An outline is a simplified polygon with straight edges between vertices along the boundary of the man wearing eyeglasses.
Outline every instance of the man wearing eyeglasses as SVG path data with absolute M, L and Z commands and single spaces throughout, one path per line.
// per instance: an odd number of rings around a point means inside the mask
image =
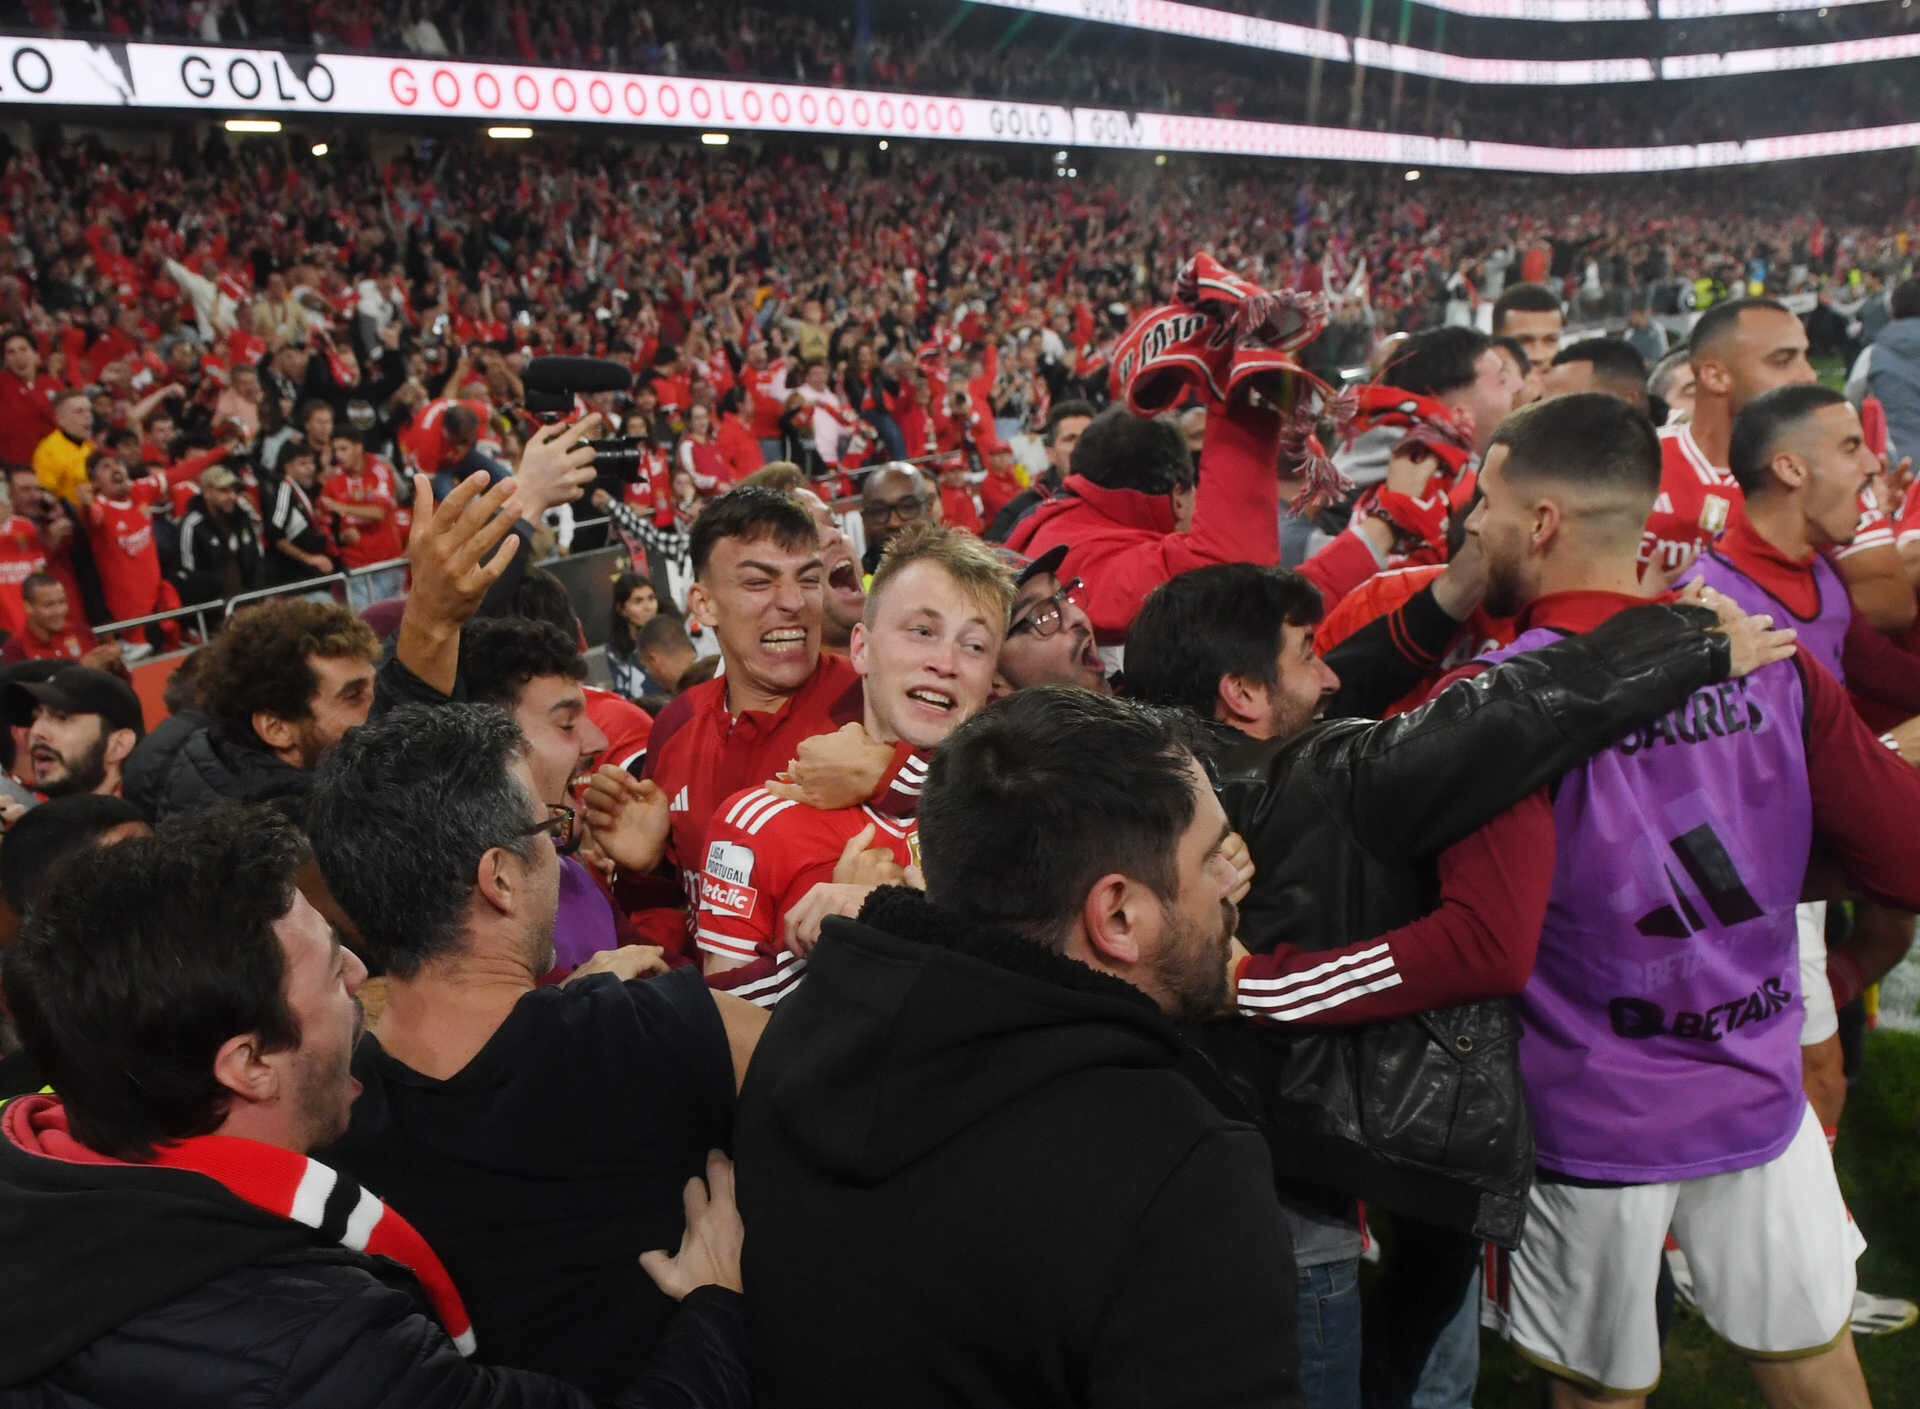
M 1016 572 L 1016 592 L 1007 634 L 1001 650 L 996 694 L 1048 684 L 1077 686 L 1104 692 L 1110 691 L 1105 662 L 1101 656 L 1084 606 L 1083 585 L 1079 578 L 1060 579 L 1059 569 L 1068 551 L 1066 545 L 1057 545 L 1029 561 L 1007 549 L 999 550 Z
M 738 1302 L 722 1293 L 653 1283 L 638 1259 L 651 1247 L 671 1247 L 702 1218 L 681 1191 L 730 1140 L 733 1098 L 765 1020 L 754 1006 L 711 991 L 691 969 L 643 978 L 641 965 L 595 964 L 559 986 L 538 986 L 553 963 L 573 814 L 546 798 L 544 749 L 497 707 L 447 703 L 403 707 L 354 732 L 323 761 L 307 823 L 321 871 L 387 980 L 387 1000 L 354 1053 L 353 1073 L 362 1088 L 348 1129 L 327 1160 L 373 1189 L 415 1226 L 444 1261 L 490 1363 L 558 1374 L 595 1396 L 610 1397 L 650 1359 L 705 1320 L 738 1318 Z
M 903 462 L 895 462 L 876 469 L 868 474 L 862 485 L 862 518 L 867 542 L 862 562 L 863 570 L 870 575 L 876 570 L 886 545 L 907 526 L 927 518 L 939 521 L 939 495 L 918 468 Z

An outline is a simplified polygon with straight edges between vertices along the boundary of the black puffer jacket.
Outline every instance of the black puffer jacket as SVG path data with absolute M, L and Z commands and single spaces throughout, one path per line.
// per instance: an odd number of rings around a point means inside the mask
M 234 743 L 215 723 L 192 732 L 178 748 L 153 802 L 156 822 L 165 822 L 228 802 L 273 802 L 297 820 L 303 815 L 310 779 L 306 773 L 284 762 L 257 743 Z
M 302 1409 L 590 1409 L 590 1396 L 556 1378 L 479 1364 L 460 1355 L 411 1273 L 398 1262 L 358 1253 L 240 1199 L 209 1177 L 180 1169 L 72 1162 L 26 1147 L 0 1106 L 0 1246 L 6 1247 L 8 1275 L 0 1280 L 0 1409 L 216 1409 L 240 1405 Z M 636 1409 L 746 1409 L 751 1397 L 744 1370 L 744 1303 L 736 1292 L 705 1286 L 689 1295 L 640 1375 L 605 1403 Z
M 1285 739 L 1258 742 L 1218 725 L 1213 765 L 1219 797 L 1256 861 L 1254 886 L 1241 908 L 1240 938 L 1258 952 L 1286 943 L 1308 951 L 1343 947 L 1384 933 L 1432 911 L 1438 896 L 1436 854 L 1510 806 L 1574 768 L 1635 724 L 1678 707 L 1693 690 L 1727 677 L 1730 647 L 1706 608 L 1649 605 L 1620 614 L 1595 631 L 1519 657 L 1451 688 L 1422 708 L 1388 721 L 1332 720 Z M 1511 1248 L 1519 1241 L 1533 1166 L 1533 1146 L 1517 1062 L 1518 1027 L 1505 1001 L 1491 1000 L 1343 1030 L 1295 1030 L 1238 1022 L 1213 1025 L 1195 1037 L 1269 1121 L 1276 1171 L 1281 1180 L 1328 1188 Z

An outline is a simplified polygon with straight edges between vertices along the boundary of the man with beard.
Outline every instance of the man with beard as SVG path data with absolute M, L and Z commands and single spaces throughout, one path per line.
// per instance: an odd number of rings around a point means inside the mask
M 370 628 L 338 604 L 283 599 L 238 612 L 207 650 L 200 686 L 203 706 L 213 721 L 182 744 L 158 796 L 158 820 L 165 821 L 224 801 L 282 800 L 297 810 L 310 782 L 309 771 L 350 729 L 365 722 L 372 705 L 379 646 Z
M 1642 570 L 1664 583 L 1677 577 L 1726 526 L 1740 489 L 1727 466 L 1733 419 L 1750 401 L 1776 386 L 1815 383 L 1816 375 L 1808 360 L 1806 331 L 1798 318 L 1774 299 L 1750 298 L 1717 303 L 1703 313 L 1690 334 L 1687 355 L 1696 386 L 1691 421 L 1660 430 L 1663 465 L 1660 491 L 1646 524 L 1641 551 Z
M 131 686 L 111 673 L 82 666 L 67 666 L 44 682 L 16 682 L 6 687 L 5 706 L 8 724 L 28 728 L 26 781 L 48 799 L 82 793 L 120 795 L 123 764 L 145 732 L 141 706 Z
M 295 884 L 309 854 L 299 832 L 270 810 L 225 807 L 146 836 L 91 850 L 56 866 L 6 964 L 5 996 L 30 1058 L 60 1094 L 25 1095 L 0 1107 L 0 1225 L 17 1277 L 0 1292 L 8 1334 L 0 1346 L 0 1377 L 23 1394 L 114 1409 L 172 1401 L 300 1406 L 455 1405 L 471 1409 L 586 1409 L 595 1401 L 569 1382 L 504 1367 L 475 1334 L 461 1288 L 407 1216 L 310 1153 L 340 1138 L 362 1089 L 350 1067 L 364 1027 L 357 993 L 367 971 Z M 661 1350 L 606 1389 L 600 1402 L 639 1409 L 666 1404 L 746 1405 L 735 1292 L 700 1284 L 737 1281 L 737 1258 L 682 1254 L 645 1258 L 669 1295 L 687 1297 Z M 552 851 L 530 798 L 515 790 L 486 822 L 497 841 L 485 854 L 494 872 L 551 872 Z M 716 1203 L 696 1219 L 711 1251 L 740 1237 L 719 1164 Z M 418 818 L 410 816 L 399 863 L 414 863 Z
M 695 933 L 710 983 L 769 1008 L 793 992 L 805 972 L 807 955 L 823 914 L 856 914 L 872 886 L 835 883 L 844 854 L 858 851 L 869 839 L 890 856 L 889 876 L 920 864 L 915 820 L 861 806 L 821 811 L 756 786 L 722 802 L 709 829 Z M 853 631 L 850 661 L 862 680 L 863 732 L 880 743 L 910 745 L 921 760 L 987 702 L 1006 625 L 1010 582 L 996 555 L 970 534 L 936 525 L 916 525 L 892 539 L 870 586 L 864 619 Z
M 875 571 L 888 542 L 903 529 L 928 517 L 938 520 L 939 491 L 918 468 L 903 462 L 894 462 L 877 467 L 867 475 L 861 486 L 861 512 L 866 541 L 861 566 L 868 576 Z
M 1556 1405 L 1641 1402 L 1661 1370 L 1653 1284 L 1669 1228 L 1695 1272 L 1695 1296 L 1707 1321 L 1745 1355 L 1769 1405 L 1869 1403 L 1848 1325 L 1862 1240 L 1847 1212 L 1819 1126 L 1803 1091 L 1795 909 L 1815 842 L 1839 859 L 1852 883 L 1883 903 L 1920 909 L 1920 844 L 1907 820 L 1920 808 L 1920 776 L 1873 736 L 1827 669 L 1802 649 L 1733 685 L 1702 690 L 1527 801 L 1542 842 L 1510 859 L 1551 877 L 1551 898 L 1531 977 L 1513 1003 L 1540 1176 L 1529 1193 L 1528 1238 L 1508 1257 L 1508 1338 L 1552 1375 Z M 1578 394 L 1516 414 L 1497 436 L 1509 453 L 1482 474 L 1483 501 L 1468 523 L 1490 564 L 1489 610 L 1520 614 L 1521 636 L 1492 662 L 1603 624 L 1641 600 L 1637 555 L 1646 514 L 1661 486 L 1660 447 L 1643 419 L 1612 397 Z
M 1240 936 L 1255 952 L 1235 966 L 1236 1004 L 1243 1015 L 1276 1030 L 1271 1038 L 1234 1029 L 1203 1036 L 1220 1061 L 1261 1093 L 1284 1090 L 1293 1109 L 1271 1108 L 1295 1254 L 1302 1268 L 1298 1308 L 1302 1381 L 1314 1406 L 1359 1405 L 1364 1359 L 1370 1401 L 1403 1404 L 1471 1288 L 1481 1235 L 1512 1241 L 1530 1168 L 1522 1104 L 1498 1002 L 1525 982 L 1546 889 L 1513 884 L 1511 859 L 1533 840 L 1511 805 L 1633 723 L 1658 715 L 1735 665 L 1751 667 L 1759 624 L 1741 624 L 1738 655 L 1704 629 L 1715 617 L 1653 606 L 1600 639 L 1564 643 L 1524 664 L 1532 675 L 1507 674 L 1398 720 L 1316 722 L 1342 682 L 1313 646 L 1322 599 L 1306 578 L 1276 568 L 1230 563 L 1179 574 L 1149 597 L 1128 636 L 1128 695 L 1208 719 L 1217 788 L 1254 861 L 1254 884 L 1243 903 Z M 1501 1178 L 1489 1188 L 1432 1151 L 1457 1149 L 1448 1118 L 1378 1118 L 1381 1108 L 1462 1067 L 1481 1090 L 1479 1151 L 1498 1150 Z M 1361 1318 L 1355 1197 L 1402 1215 L 1378 1306 Z M 1372 1070 L 1367 1105 L 1345 1126 L 1342 1094 L 1299 1074 L 1327 1068 L 1329 1056 L 1357 1057 Z M 1419 1129 L 1418 1149 L 1378 1149 L 1379 1131 Z M 1353 1038 L 1304 1039 L 1309 1028 L 1352 1028 Z
M 803 983 L 766 1031 L 734 1122 L 743 1215 L 754 1229 L 746 1248 L 750 1347 L 758 1397 L 792 1407 L 887 1401 L 936 1409 L 981 1403 L 1300 1406 L 1291 1332 L 1293 1265 L 1258 1135 L 1220 1113 L 1180 1069 L 1190 1055 L 1173 1024 L 1221 1009 L 1237 872 L 1227 857 L 1230 828 L 1182 729 L 1170 717 L 1084 689 L 1017 691 L 956 730 L 933 758 L 920 811 L 929 890 L 880 889 L 856 920 L 829 918 Z
M 1015 571 L 1015 595 L 998 664 L 998 693 L 1048 684 L 1069 685 L 1104 691 L 1110 690 L 1105 663 L 1098 649 L 1090 619 L 1080 601 L 1081 585 L 1077 578 L 1062 582 L 1057 574 L 1069 548 L 1056 545 L 1030 560 L 1008 549 L 999 550 Z

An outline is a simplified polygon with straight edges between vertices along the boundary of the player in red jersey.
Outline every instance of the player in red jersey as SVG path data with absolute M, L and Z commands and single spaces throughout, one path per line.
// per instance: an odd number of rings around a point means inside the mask
M 33 520 L 15 512 L 9 511 L 0 526 L 0 626 L 11 636 L 17 636 L 25 629 L 26 611 L 21 587 L 29 577 L 46 572 L 47 554 L 38 527 Z
M 840 725 L 856 721 L 859 677 L 844 659 L 820 653 L 824 569 L 816 526 L 807 510 L 777 491 L 756 486 L 735 490 L 715 501 L 695 523 L 690 551 L 695 580 L 689 597 L 694 619 L 717 635 L 724 664 L 723 675 L 683 692 L 654 722 L 641 783 L 633 784 L 632 798 L 666 810 L 664 854 L 687 882 L 690 901 L 706 854 L 706 828 L 722 799 L 781 774 L 815 735 L 835 735 L 814 747 L 815 776 L 836 775 L 819 799 L 837 804 L 868 798 L 892 815 L 911 810 L 911 796 L 893 788 L 912 747 L 879 745 L 856 730 L 835 734 Z M 626 872 L 650 870 L 663 853 L 658 842 L 646 854 L 612 854 Z M 691 939 L 682 915 L 680 935 L 654 926 L 649 935 L 679 953 Z M 609 818 L 594 822 L 596 832 L 606 831 Z
M 164 579 L 152 526 L 154 507 L 163 499 L 164 485 L 151 477 L 132 480 L 118 455 L 95 451 L 88 461 L 89 484 L 79 491 L 79 505 L 108 610 L 116 621 L 134 618 L 180 606 L 176 590 Z
M 1776 300 L 1750 297 L 1713 305 L 1702 315 L 1689 336 L 1689 360 L 1698 384 L 1692 423 L 1661 430 L 1662 484 L 1644 533 L 1639 557 L 1643 576 L 1653 574 L 1663 583 L 1673 581 L 1725 527 L 1741 491 L 1726 466 L 1733 418 L 1751 400 L 1776 386 L 1813 383 L 1818 380 L 1807 356 L 1808 338 L 1800 320 Z
M 400 558 L 405 551 L 395 522 L 396 484 L 393 468 L 382 459 L 366 454 L 362 438 L 351 430 L 335 429 L 330 440 L 334 470 L 321 482 L 319 506 L 339 519 L 338 539 L 342 566 L 350 570 Z M 348 605 L 357 612 L 374 602 L 400 596 L 405 588 L 405 568 L 395 567 L 348 582 Z
M 915 824 L 865 805 L 821 811 L 764 788 L 748 788 L 725 801 L 709 829 L 697 922 L 697 942 L 710 983 L 769 1007 L 790 992 L 806 968 L 804 954 L 826 913 L 856 915 L 871 888 L 836 874 L 838 865 L 871 839 L 893 864 L 883 876 L 920 864 Z M 863 727 L 877 741 L 901 741 L 927 753 L 987 703 L 1013 597 L 1012 581 L 997 557 L 969 533 L 924 523 L 901 533 L 888 548 L 868 592 L 866 617 L 853 633 L 851 661 L 863 679 Z

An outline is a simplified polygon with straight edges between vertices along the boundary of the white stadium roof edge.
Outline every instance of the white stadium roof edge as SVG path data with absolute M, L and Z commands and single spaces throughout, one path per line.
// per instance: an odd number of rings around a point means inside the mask
M 1473 85 L 1514 84 L 1564 86 L 1616 84 L 1849 65 L 1894 60 L 1920 54 L 1920 35 L 1904 34 L 1821 43 L 1739 49 L 1656 58 L 1636 57 L 1600 60 L 1544 60 L 1484 59 L 1347 36 L 1333 31 L 1172 0 L 976 0 L 980 5 L 1217 42 L 1226 45 L 1334 61 Z M 1651 19 L 1654 0 L 1418 0 L 1447 13 L 1508 20 L 1583 22 Z M 1885 0 L 1658 0 L 1659 19 L 1681 19 L 1806 10 L 1873 3 Z
M 0 38 L 0 106 L 179 111 L 215 118 L 361 116 L 677 128 L 881 138 L 953 140 L 1186 154 L 1367 162 L 1389 165 L 1571 175 L 1664 172 L 1881 151 L 1920 145 L 1920 123 L 1702 144 L 1646 147 L 1560 148 L 1318 126 L 747 81 L 466 62 L 205 46 Z

